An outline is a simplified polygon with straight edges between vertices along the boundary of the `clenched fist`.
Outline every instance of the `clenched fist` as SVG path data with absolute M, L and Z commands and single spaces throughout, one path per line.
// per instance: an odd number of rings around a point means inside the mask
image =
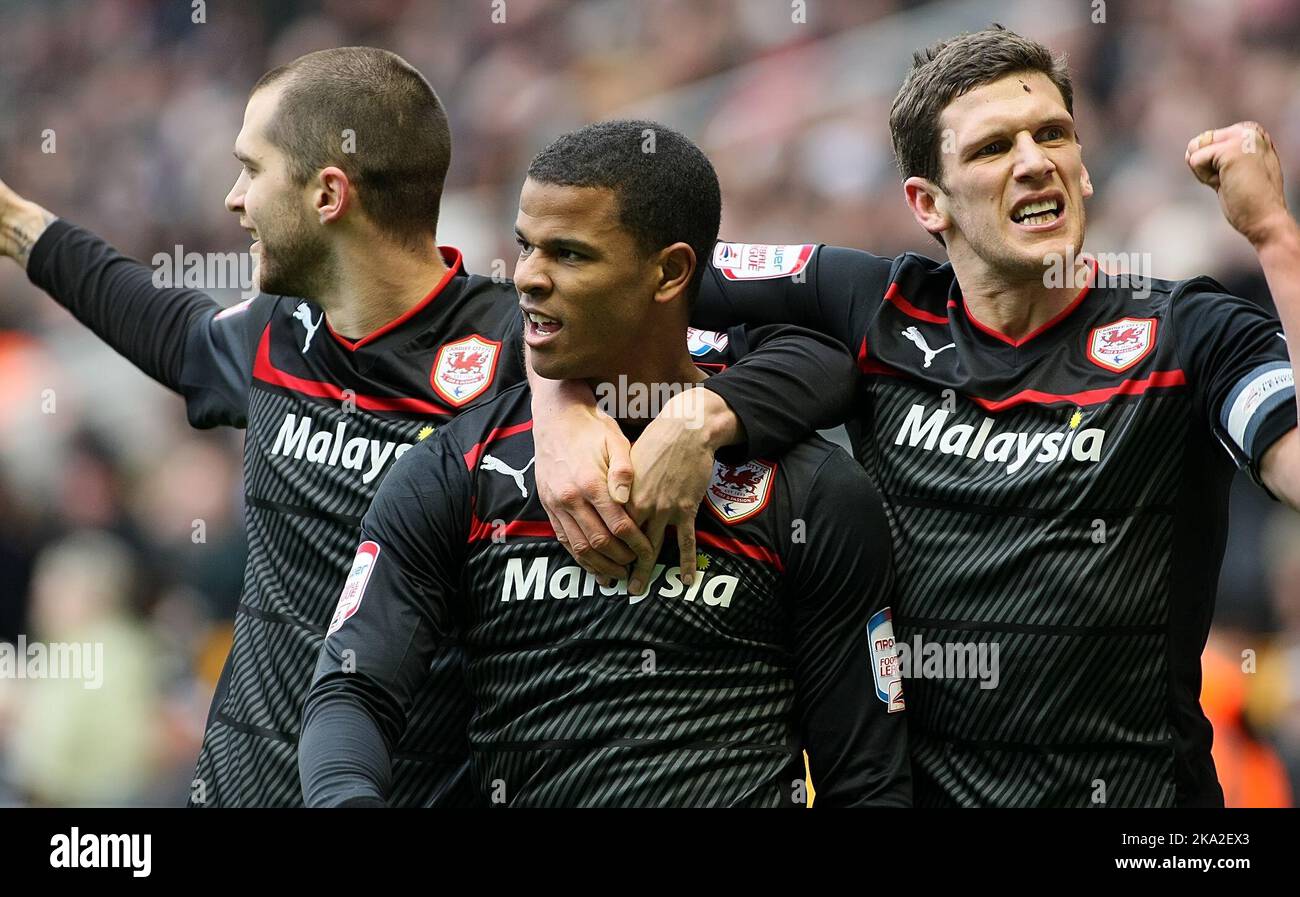
M 1268 132 L 1257 123 L 1247 121 L 1203 132 L 1188 143 L 1185 159 L 1198 180 L 1216 190 L 1225 217 L 1232 226 L 1256 246 L 1266 242 L 1282 229 L 1296 227 L 1285 205 L 1281 162 Z

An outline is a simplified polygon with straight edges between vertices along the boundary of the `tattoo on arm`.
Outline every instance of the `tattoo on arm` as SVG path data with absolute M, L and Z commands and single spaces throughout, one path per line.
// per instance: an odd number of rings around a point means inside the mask
M 13 258 L 25 269 L 27 265 L 32 249 L 46 229 L 57 218 L 47 210 L 37 208 L 29 214 L 16 215 L 0 222 L 0 246 L 5 254 Z

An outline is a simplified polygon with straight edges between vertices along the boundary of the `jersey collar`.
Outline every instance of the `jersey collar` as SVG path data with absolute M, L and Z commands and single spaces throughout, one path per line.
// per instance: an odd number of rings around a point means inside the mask
M 425 297 L 401 315 L 368 334 L 356 340 L 352 340 L 338 333 L 325 321 L 326 326 L 332 336 L 343 348 L 354 352 L 402 326 L 427 308 L 443 291 L 455 276 L 462 272 L 463 262 L 462 254 L 457 248 L 446 246 L 438 246 L 439 251 L 447 267 L 446 273 Z
M 1082 303 L 1097 280 L 1098 261 L 1091 257 L 1088 261 L 1089 267 L 1086 283 L 1076 297 L 1054 317 L 1023 337 L 1015 339 L 981 322 L 974 316 L 966 302 L 964 296 L 960 296 L 960 304 L 967 319 L 974 328 L 988 336 L 1012 347 L 1020 347 L 1053 328 L 1071 315 Z M 958 286 L 955 280 L 953 285 Z

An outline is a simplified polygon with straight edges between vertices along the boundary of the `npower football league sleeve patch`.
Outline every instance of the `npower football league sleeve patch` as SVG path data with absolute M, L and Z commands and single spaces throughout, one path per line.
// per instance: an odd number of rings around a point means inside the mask
M 888 712 L 892 713 L 904 710 L 902 673 L 893 629 L 891 608 L 886 607 L 877 612 L 868 622 L 868 634 L 875 686 L 877 697 L 887 705 Z
M 375 541 L 365 541 L 360 545 L 327 632 L 327 637 L 333 634 L 358 610 L 371 574 L 380 551 L 380 547 Z
M 731 281 L 768 279 L 798 276 L 806 268 L 817 244 L 754 244 L 720 243 L 715 246 L 712 262 L 726 279 Z

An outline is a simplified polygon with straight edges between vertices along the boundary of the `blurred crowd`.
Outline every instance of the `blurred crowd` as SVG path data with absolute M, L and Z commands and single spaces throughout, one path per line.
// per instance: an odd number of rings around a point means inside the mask
M 157 253 L 246 251 L 247 238 L 222 203 L 239 170 L 230 153 L 249 88 L 265 70 L 313 49 L 364 43 L 398 51 L 427 75 L 449 110 L 455 149 L 438 238 L 465 251 L 468 268 L 485 273 L 515 257 L 511 228 L 522 174 L 533 154 L 560 132 L 594 119 L 632 115 L 656 117 L 695 136 L 713 156 L 723 185 L 725 238 L 748 242 L 829 242 L 890 253 L 941 250 L 915 226 L 903 204 L 887 132 L 887 110 L 915 47 L 995 20 L 1070 54 L 1084 158 L 1098 191 L 1088 207 L 1090 251 L 1141 254 L 1158 277 L 1210 273 L 1238 294 L 1269 304 L 1251 249 L 1222 222 L 1213 193 L 1196 183 L 1182 163 L 1186 141 L 1206 128 L 1251 118 L 1266 124 L 1281 150 L 1293 199 L 1300 171 L 1300 0 L 1148 2 L 920 3 L 901 0 L 456 0 L 293 0 L 262 4 L 159 0 L 32 1 L 0 4 L 0 179 L 62 216 L 90 228 L 146 263 Z M 0 264 L 0 640 L 103 642 L 107 674 L 99 690 L 74 682 L 0 677 L 0 804 L 178 804 L 185 800 L 211 691 L 224 656 L 242 578 L 241 433 L 188 430 L 181 402 L 110 352 L 7 262 Z M 1230 804 L 1289 804 L 1300 777 L 1300 519 L 1239 482 L 1206 674 L 1205 702 L 1216 723 L 1216 754 Z M 226 304 L 240 297 L 229 289 L 213 291 Z

